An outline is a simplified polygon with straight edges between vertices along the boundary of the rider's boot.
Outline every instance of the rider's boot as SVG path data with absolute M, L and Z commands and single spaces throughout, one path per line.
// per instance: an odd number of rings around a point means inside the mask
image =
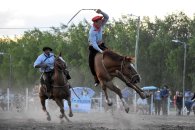
M 94 85 L 95 87 L 99 85 L 100 82 L 99 81 L 97 77 L 98 76 L 94 76 L 95 84 Z
M 195 92 L 193 96 L 191 99 L 192 100 L 194 100 L 195 98 Z

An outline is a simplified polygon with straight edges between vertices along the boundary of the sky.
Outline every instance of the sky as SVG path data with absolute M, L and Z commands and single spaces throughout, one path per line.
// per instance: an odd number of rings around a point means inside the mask
M 144 16 L 148 16 L 153 19 L 156 15 L 159 19 L 170 14 L 182 11 L 187 15 L 192 18 L 195 11 L 194 4 L 195 6 L 195 0 L 95 0 L 97 1 L 91 0 L 0 0 L 1 4 L 0 13 L 0 37 L 9 36 L 10 37 L 22 35 L 26 31 L 32 28 L 40 28 L 40 30 L 50 30 L 46 27 L 60 27 L 61 24 L 67 24 L 70 19 L 81 9 L 100 9 L 105 12 L 109 15 L 110 19 L 114 18 L 116 19 L 121 17 L 121 15 L 126 15 L 131 14 L 142 17 Z M 86 10 L 81 12 L 71 21 L 70 25 L 73 23 L 77 23 L 86 19 L 90 22 L 92 17 L 97 15 L 94 11 L 90 10 Z M 17 29 L 19 28 L 26 28 L 24 29 Z

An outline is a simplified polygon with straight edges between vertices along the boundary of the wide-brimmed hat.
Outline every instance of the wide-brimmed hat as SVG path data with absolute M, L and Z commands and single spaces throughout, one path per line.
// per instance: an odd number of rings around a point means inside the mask
M 42 51 L 43 50 L 44 51 L 48 50 L 52 51 L 53 50 L 49 47 L 43 47 Z
M 103 16 L 96 16 L 92 18 L 92 21 L 95 22 L 99 20 L 102 20 Z

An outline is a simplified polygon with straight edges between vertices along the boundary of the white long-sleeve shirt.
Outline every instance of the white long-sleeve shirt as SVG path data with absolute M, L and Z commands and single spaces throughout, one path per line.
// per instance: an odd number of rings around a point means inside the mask
M 34 63 L 34 68 L 36 65 L 43 64 L 47 64 L 48 67 L 46 68 L 41 68 L 39 69 L 41 73 L 42 72 L 51 72 L 49 71 L 53 70 L 54 66 L 55 57 L 53 53 L 49 53 L 51 54 L 48 56 L 47 55 L 43 53 L 44 54 L 39 55 L 37 59 L 36 59 Z
M 101 25 L 100 29 L 96 29 L 94 26 L 91 26 L 89 33 L 89 39 L 88 37 L 89 43 L 89 44 L 93 46 L 94 49 L 100 52 L 103 51 L 98 47 L 98 43 L 102 42 L 102 34 L 104 25 L 106 24 L 109 18 L 109 17 L 106 13 L 102 12 L 100 13 L 102 14 L 104 18 L 103 19 L 102 25 Z

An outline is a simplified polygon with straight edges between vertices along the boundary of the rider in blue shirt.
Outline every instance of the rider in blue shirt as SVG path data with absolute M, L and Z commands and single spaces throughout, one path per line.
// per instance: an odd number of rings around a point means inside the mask
M 41 83 L 42 85 L 45 84 L 47 88 L 47 91 L 50 92 L 51 88 L 52 80 L 51 80 L 53 73 L 54 64 L 55 58 L 54 54 L 52 53 L 52 49 L 49 47 L 44 47 L 43 50 L 44 54 L 43 52 L 41 55 L 40 54 L 36 60 L 35 59 L 34 66 L 35 68 L 39 68 L 39 69 L 42 74 L 41 79 Z
M 40 72 L 50 72 L 52 71 L 54 67 L 54 63 L 55 57 L 53 53 L 52 52 L 51 53 L 52 49 L 48 47 L 44 47 L 43 50 L 45 52 L 38 56 L 38 57 L 34 63 L 34 67 L 37 68 L 39 68 Z
M 55 56 L 52 52 L 52 49 L 49 47 L 45 47 L 43 49 L 43 53 L 41 55 L 40 54 L 36 60 L 35 59 L 34 66 L 35 68 L 39 68 L 40 72 L 42 73 L 41 78 L 41 83 L 42 85 L 45 84 L 47 88 L 47 91 L 50 92 L 51 92 L 52 85 L 51 87 L 52 81 L 53 72 L 54 68 Z M 68 70 L 65 69 L 64 72 L 65 75 L 68 80 L 72 78 L 70 76 Z
M 107 22 L 109 18 L 109 16 L 105 13 L 99 9 L 95 11 L 97 12 L 96 13 L 104 15 L 102 16 L 96 16 L 93 18 L 92 19 L 93 23 L 93 27 L 92 25 L 89 32 L 89 39 L 88 37 L 89 45 L 89 66 L 91 71 L 94 76 L 95 81 L 95 85 L 96 87 L 99 83 L 99 82 L 97 78 L 96 73 L 94 69 L 94 60 L 95 56 L 98 52 L 103 53 L 104 50 L 107 49 L 107 48 L 103 42 L 102 38 L 102 34 L 104 26 Z

